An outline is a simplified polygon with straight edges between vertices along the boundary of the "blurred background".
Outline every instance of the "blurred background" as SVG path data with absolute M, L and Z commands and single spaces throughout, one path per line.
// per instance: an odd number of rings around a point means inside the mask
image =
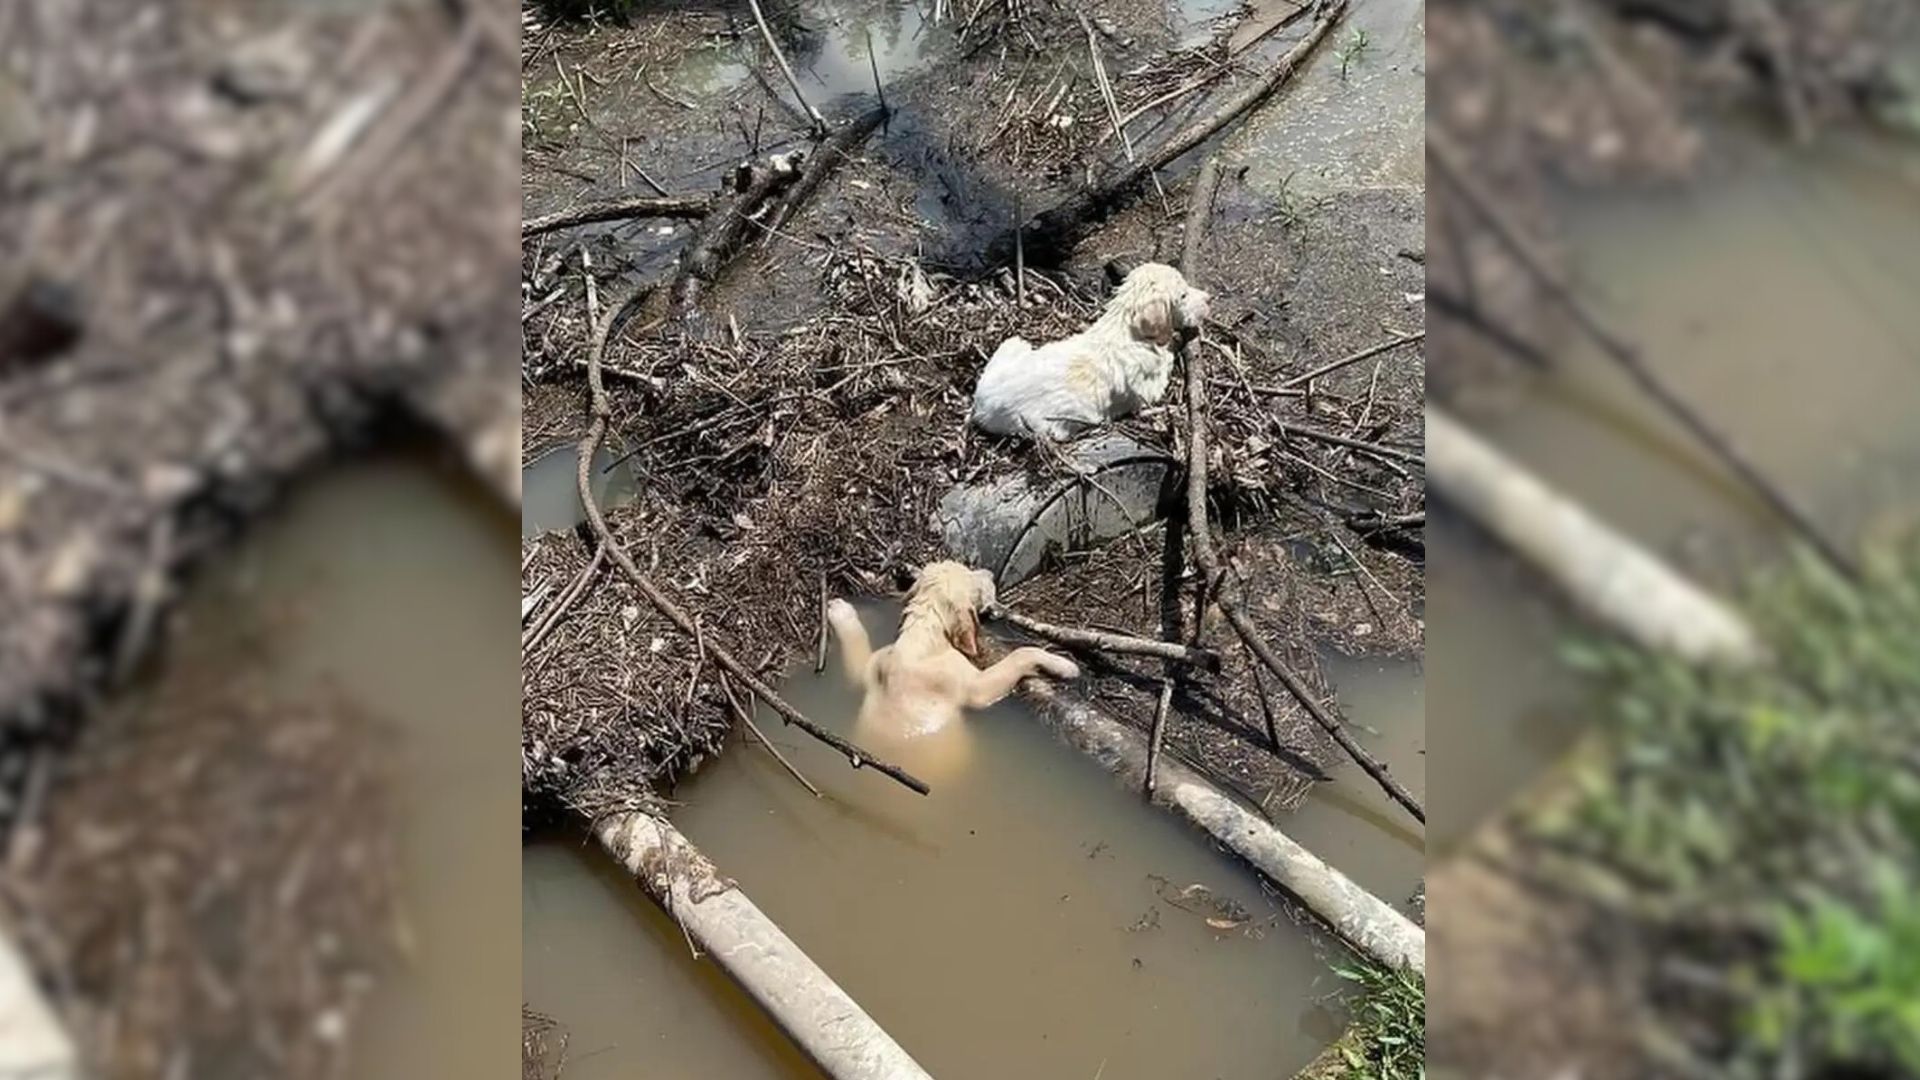
M 517 14 L 507 0 L 197 0 L 191 3 L 16 0 L 0 5 L 0 1075 L 130 1077 L 512 1076 L 518 999 L 517 674 L 508 610 L 518 498 L 519 416 L 514 364 L 519 160 Z
M 1428 867 L 1434 994 L 1428 1029 L 1433 1074 L 1468 1078 L 1920 1076 L 1920 773 L 1920 570 L 1914 532 L 1920 476 L 1920 7 L 1872 0 L 1562 0 L 1550 3 L 1440 2 L 1429 6 L 1429 476 L 1437 505 L 1431 527 L 1429 769 L 1435 848 Z

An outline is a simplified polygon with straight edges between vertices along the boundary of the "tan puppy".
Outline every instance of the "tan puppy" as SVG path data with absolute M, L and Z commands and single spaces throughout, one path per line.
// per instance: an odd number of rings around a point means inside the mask
M 1038 648 L 1020 647 L 985 671 L 978 668 L 978 611 L 996 599 L 992 575 L 952 561 L 925 566 L 908 596 L 895 643 L 875 651 L 853 607 L 839 598 L 828 605 L 827 617 L 837 639 L 844 672 L 863 692 L 860 726 L 896 737 L 929 735 L 960 720 L 964 710 L 985 708 L 1005 698 L 1023 678 L 1040 673 L 1063 679 L 1077 678 L 1080 670 L 1072 661 Z

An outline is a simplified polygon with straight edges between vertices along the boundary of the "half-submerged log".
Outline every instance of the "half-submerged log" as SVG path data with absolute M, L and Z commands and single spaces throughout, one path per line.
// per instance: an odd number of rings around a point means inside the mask
M 670 823 L 648 814 L 636 812 L 608 816 L 594 825 L 595 838 L 685 930 L 692 942 L 739 984 L 801 1050 L 833 1080 L 930 1080 L 930 1075 L 847 994 Z
M 1763 649 L 1751 626 L 1728 606 L 1479 439 L 1439 407 L 1429 404 L 1425 410 L 1428 478 L 1436 492 L 1549 579 L 1581 610 L 1605 627 L 1646 648 L 1671 653 L 1691 661 L 1749 665 L 1762 659 Z
M 1359 952 L 1390 967 L 1408 969 L 1424 976 L 1425 933 L 1407 917 L 1348 878 L 1253 811 L 1227 795 L 1177 760 L 1158 761 L 1153 801 L 1182 815 L 1288 892 Z M 1143 787 L 1148 771 L 1148 746 L 1137 732 L 1089 704 L 1040 679 L 1028 679 L 1020 689 L 1059 738 L 1100 762 L 1131 788 Z

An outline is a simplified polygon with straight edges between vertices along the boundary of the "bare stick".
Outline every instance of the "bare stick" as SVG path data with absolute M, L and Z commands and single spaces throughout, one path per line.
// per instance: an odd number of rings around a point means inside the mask
M 1192 123 L 1137 160 L 1108 171 L 1103 177 L 1020 225 L 1012 233 L 1023 234 L 1029 260 L 1042 265 L 1057 265 L 1089 228 L 1125 204 L 1158 171 L 1205 142 L 1238 117 L 1259 105 L 1286 83 L 1347 10 L 1347 0 L 1326 0 L 1305 36 L 1259 78 L 1212 113 Z M 1003 266 L 1012 258 L 1016 236 L 1003 234 L 988 244 L 982 256 L 987 266 Z
M 1424 465 L 1423 455 L 1397 448 L 1350 438 L 1312 428 L 1276 421 L 1284 433 L 1349 448 L 1380 457 L 1409 462 L 1418 465 Z
M 758 171 L 745 192 L 710 216 L 680 258 L 680 270 L 670 290 L 672 314 L 679 319 L 690 322 L 698 318 L 698 303 L 707 286 L 718 281 L 723 272 L 744 251 L 756 225 L 768 236 L 786 222 L 841 162 L 883 122 L 886 112 L 878 107 L 844 125 L 838 133 L 811 152 L 799 171 L 770 169 Z M 764 221 L 756 221 L 753 216 L 764 211 Z
M 870 29 L 866 29 L 865 38 L 879 107 L 883 110 L 887 110 L 887 103 L 885 97 L 880 73 L 877 66 L 877 57 L 873 49 Z
M 611 330 L 626 308 L 642 298 L 647 290 L 634 290 L 624 302 L 611 307 L 596 326 L 588 357 L 588 376 L 591 399 L 591 422 L 581 441 L 576 472 L 577 485 L 589 524 L 604 550 L 656 608 L 685 633 L 693 637 L 702 636 L 694 621 L 641 570 L 626 549 L 616 540 L 601 511 L 591 485 L 592 459 L 605 437 L 611 410 L 601 374 L 601 363 Z M 871 767 L 921 795 L 929 794 L 929 787 L 919 779 L 810 721 L 721 645 L 706 642 L 706 651 L 717 664 L 738 679 L 790 723 L 843 754 L 854 768 Z
M 763 14 L 759 0 L 749 0 L 749 4 L 763 39 L 775 58 L 780 69 L 800 106 L 811 120 L 817 137 L 825 138 L 829 126 L 820 112 L 806 101 L 798 82 L 786 58 L 777 43 Z
M 1024 309 L 1026 305 L 1025 266 L 1025 254 L 1023 236 L 1017 226 L 1024 220 L 1023 201 L 1021 194 L 1017 190 L 1014 195 L 1014 213 L 1016 225 L 1015 238 L 1015 272 L 1017 304 Z
M 1205 648 L 1187 646 L 1174 641 L 1161 641 L 1102 631 L 1057 626 L 1038 621 L 996 604 L 983 612 L 989 619 L 1001 619 L 1029 633 L 1066 646 L 1096 649 L 1119 654 L 1156 657 L 1170 662 L 1192 665 L 1211 672 L 1220 671 L 1221 659 L 1217 653 Z
M 1280 383 L 1271 392 L 1282 393 L 1337 370 L 1366 360 L 1404 345 L 1425 340 L 1425 330 L 1400 336 L 1328 363 L 1303 374 L 1292 377 Z
M 1200 254 L 1220 178 L 1217 157 L 1210 157 L 1202 166 L 1195 179 L 1189 198 L 1188 211 L 1184 226 L 1181 268 L 1188 275 L 1197 274 L 1200 263 Z
M 526 238 L 565 228 L 589 223 L 645 217 L 700 218 L 714 210 L 717 201 L 707 196 L 636 196 L 590 202 L 565 210 L 525 220 L 522 226 L 522 237 Z
M 1190 193 L 1183 232 L 1181 268 L 1187 274 L 1195 274 L 1200 263 L 1200 254 L 1220 177 L 1217 155 L 1203 162 Z M 1167 719 L 1180 667 L 1170 658 L 1165 664 L 1149 738 L 1144 789 L 1150 800 L 1155 793 Z M 1180 568 L 1177 551 L 1170 543 L 1163 555 L 1163 593 L 1161 627 L 1162 636 L 1171 639 L 1176 632 L 1178 601 L 1168 608 L 1168 600 L 1178 594 L 1177 576 Z M 1204 623 L 1204 607 L 1195 614 L 1192 651 L 1204 653 L 1214 664 L 1208 670 L 1218 671 L 1219 657 L 1209 651 L 1200 649 L 1199 642 Z M 1168 639 L 1164 645 L 1178 648 L 1177 642 Z M 1203 598 L 1206 580 L 1203 575 L 1201 584 Z
M 1145 790 L 1149 797 L 1153 795 L 1157 786 L 1157 769 L 1163 744 L 1165 723 L 1170 706 L 1175 681 L 1171 675 L 1162 676 L 1160 692 L 1151 726 L 1146 768 Z
M 1338 717 L 1331 715 L 1299 677 L 1283 664 L 1263 640 L 1259 631 L 1222 590 L 1215 590 L 1213 600 L 1251 652 L 1280 680 L 1305 710 L 1380 787 L 1424 824 L 1424 812 L 1416 798 L 1392 777 L 1388 769 L 1357 744 Z M 1196 349 L 1185 349 L 1189 418 L 1189 463 L 1187 481 L 1188 522 L 1192 537 L 1194 558 L 1204 581 L 1215 580 L 1218 565 L 1208 524 L 1206 501 L 1207 477 L 1207 394 L 1204 351 Z
M 1570 288 L 1518 228 L 1505 217 L 1490 194 L 1483 190 L 1464 165 L 1465 157 L 1445 131 L 1435 127 L 1428 132 L 1428 155 L 1447 182 L 1529 275 L 1571 314 L 1576 325 L 1610 358 L 1620 365 L 1637 385 L 1698 440 L 1808 542 L 1815 552 L 1843 577 L 1857 584 L 1863 579 L 1858 564 L 1828 539 L 1817 522 L 1784 491 L 1772 483 L 1742 450 L 1695 411 L 1651 369 L 1638 349 L 1613 333 Z
M 563 593 L 541 616 L 534 626 L 524 635 L 521 648 L 523 655 L 531 654 L 553 629 L 563 621 L 566 613 L 585 591 L 588 584 L 601 567 L 605 557 L 605 547 L 596 548 L 592 558 Z
M 827 657 L 828 639 L 828 624 L 826 616 L 828 605 L 828 596 L 826 576 L 824 571 L 820 576 L 818 615 L 818 631 L 814 669 L 816 675 L 824 671 Z
M 821 797 L 821 791 L 799 771 L 772 742 L 757 725 L 748 709 L 739 702 L 726 676 L 722 673 L 720 680 L 722 691 L 734 712 L 753 735 L 785 769 L 792 776 L 815 797 Z
M 1110 81 L 1105 70 L 1099 49 L 1095 30 L 1085 14 L 1081 12 L 1079 19 L 1087 38 L 1092 68 L 1098 90 L 1106 107 L 1115 135 L 1121 139 L 1126 159 L 1130 162 L 1135 161 L 1135 152 L 1130 138 L 1127 134 Z

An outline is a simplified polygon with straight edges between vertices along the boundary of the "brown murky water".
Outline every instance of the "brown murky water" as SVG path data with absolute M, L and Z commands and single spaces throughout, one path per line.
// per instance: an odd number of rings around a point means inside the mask
M 1920 506 L 1920 255 L 1920 191 L 1905 173 L 1920 156 L 1907 147 L 1833 136 L 1805 155 L 1741 144 L 1742 166 L 1686 191 L 1595 200 L 1573 214 L 1570 242 L 1578 278 L 1680 392 L 1744 446 L 1766 471 L 1847 540 L 1892 528 Z M 1718 589 L 1782 551 L 1783 532 L 1664 416 L 1658 415 L 1605 358 L 1581 343 L 1564 350 L 1553 375 L 1517 379 L 1461 405 L 1462 414 L 1502 448 L 1624 530 Z M 1428 577 L 1436 703 L 1428 719 L 1439 749 L 1434 797 L 1436 843 L 1455 839 L 1502 804 L 1571 742 L 1581 728 L 1566 704 L 1575 691 L 1553 660 L 1554 644 L 1576 629 L 1531 578 L 1494 555 L 1470 529 L 1434 527 Z
M 873 746 L 930 781 L 934 796 L 919 799 L 870 772 L 851 773 L 842 760 L 769 718 L 762 725 L 827 797 L 812 799 L 757 744 L 736 745 L 677 792 L 676 823 L 934 1074 L 945 1077 L 1282 1077 L 1305 1065 L 1342 1027 L 1327 945 L 1291 921 L 1246 869 L 1055 741 L 1022 706 L 1008 704 L 977 716 L 952 738 L 921 746 Z M 712 965 L 694 960 L 680 932 L 616 869 L 574 838 L 545 836 L 524 850 L 524 966 L 527 1003 L 569 1029 L 568 1077 L 815 1076 Z M 1302 837 L 1395 899 L 1413 892 L 1422 853 L 1364 789 L 1346 787 L 1296 817 Z M 1419 667 L 1356 661 L 1333 673 L 1354 716 L 1377 730 L 1395 768 L 1418 784 Z M 857 701 L 832 667 L 822 678 L 805 668 L 786 686 L 792 700 L 820 722 L 849 731 Z M 891 612 L 872 604 L 862 612 L 877 642 L 891 637 Z M 1244 909 L 1222 920 L 1220 904 Z
M 572 444 L 557 446 L 540 454 L 522 469 L 521 538 L 526 539 L 548 532 L 570 528 L 585 521 L 586 512 L 578 493 L 578 452 Z M 614 507 L 632 500 L 635 494 L 635 480 L 628 464 L 620 460 L 614 451 L 603 445 L 595 454 L 590 475 L 596 501 L 603 507 Z
M 365 1001 L 351 1034 L 354 1053 L 348 1074 L 381 1078 L 509 1076 L 517 1053 L 517 953 L 511 932 L 518 917 L 517 864 L 503 838 L 517 830 L 517 647 L 500 584 L 516 576 L 509 520 L 446 454 L 406 452 L 377 455 L 339 466 L 295 491 L 286 504 L 206 572 L 183 607 L 183 636 L 221 635 L 243 625 L 272 638 L 238 653 L 179 645 L 174 654 L 256 665 L 277 694 L 343 696 L 400 737 L 390 750 L 399 777 L 400 889 L 413 952 L 407 967 Z

